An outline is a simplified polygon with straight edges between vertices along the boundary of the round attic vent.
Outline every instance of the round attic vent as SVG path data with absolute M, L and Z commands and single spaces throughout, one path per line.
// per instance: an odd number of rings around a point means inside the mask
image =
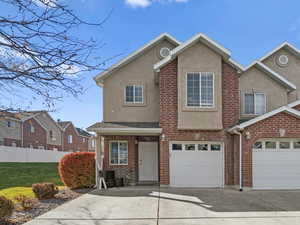
M 160 49 L 160 56 L 164 58 L 168 56 L 169 56 L 170 53 L 170 49 L 166 47 L 164 47 Z
M 278 59 L 278 63 L 283 66 L 287 65 L 289 60 L 288 57 L 289 56 L 284 55 L 280 55 Z

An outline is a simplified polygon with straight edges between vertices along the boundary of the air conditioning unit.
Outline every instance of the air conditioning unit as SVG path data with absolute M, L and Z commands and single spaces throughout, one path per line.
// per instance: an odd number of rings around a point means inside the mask
M 56 141 L 56 138 L 54 137 L 53 136 L 52 141 Z

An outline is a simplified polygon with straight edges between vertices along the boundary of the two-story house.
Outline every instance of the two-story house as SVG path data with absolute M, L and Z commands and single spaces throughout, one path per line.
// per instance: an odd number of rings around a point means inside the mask
M 27 111 L 18 113 L 4 112 L 0 112 L 0 145 L 40 149 L 44 149 L 58 151 L 93 151 L 95 146 L 90 143 L 94 137 L 83 129 L 77 128 L 70 121 L 64 122 L 58 122 L 54 121 L 47 111 Z
M 18 113 L 17 115 L 22 123 L 22 127 L 21 131 L 22 135 L 22 147 L 32 148 L 45 149 L 53 150 L 57 150 L 62 151 L 62 130 L 60 126 L 54 121 L 47 111 L 28 111 L 26 112 Z
M 300 188 L 300 173 L 294 171 L 300 171 L 300 110 L 299 92 L 300 88 L 300 51 L 286 42 L 246 68 L 232 59 L 230 51 L 203 34 L 198 34 L 182 44 L 169 34 L 162 34 L 122 60 L 94 78 L 98 86 L 103 87 L 103 121 L 90 126 L 88 130 L 97 133 L 96 151 L 98 162 L 105 171 L 114 170 L 117 177 L 129 177 L 133 183 L 155 183 L 177 187 L 220 187 L 235 185 L 241 189 L 245 187 L 258 189 L 277 188 Z
M 82 129 L 78 128 L 75 127 L 71 121 L 62 121 L 58 120 L 57 123 L 59 124 L 63 131 L 62 139 L 63 143 L 63 149 L 66 151 L 71 151 L 75 152 L 84 151 L 88 151 L 89 149 L 89 139 L 91 135 L 87 132 Z
M 0 145 L 13 146 L 20 147 L 22 142 L 21 128 L 22 124 L 18 117 L 13 113 L 7 112 L 1 112 L 0 115 Z

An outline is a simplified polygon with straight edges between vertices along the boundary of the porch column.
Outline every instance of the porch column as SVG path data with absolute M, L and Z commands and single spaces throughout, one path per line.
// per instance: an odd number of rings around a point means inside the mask
M 96 143 L 95 156 L 95 160 L 96 166 L 95 164 L 96 173 L 96 177 L 95 175 L 96 181 L 96 187 L 98 188 L 100 187 L 99 178 L 99 170 L 100 172 L 103 168 L 102 152 L 103 146 L 103 137 L 98 133 L 97 132 Z

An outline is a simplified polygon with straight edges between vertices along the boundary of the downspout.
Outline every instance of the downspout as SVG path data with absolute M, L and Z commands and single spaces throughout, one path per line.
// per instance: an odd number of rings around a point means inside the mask
M 243 191 L 243 179 L 242 170 L 243 166 L 242 157 L 242 133 L 240 131 L 236 131 L 235 129 L 234 133 L 238 135 L 239 135 L 239 191 Z

